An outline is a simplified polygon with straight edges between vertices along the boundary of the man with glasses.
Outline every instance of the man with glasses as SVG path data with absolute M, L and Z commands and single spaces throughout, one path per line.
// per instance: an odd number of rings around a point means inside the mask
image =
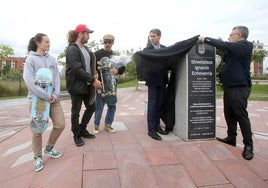
M 253 45 L 251 42 L 247 41 L 247 39 L 249 32 L 247 27 L 243 26 L 235 26 L 232 30 L 229 36 L 229 42 L 225 42 L 207 37 L 199 36 L 199 41 L 203 42 L 210 45 L 214 46 L 218 49 L 224 52 L 223 60 L 224 64 L 221 71 L 220 76 L 221 82 L 223 83 L 224 89 L 223 102 L 224 100 L 224 112 L 225 118 L 227 125 L 227 138 L 217 138 L 218 141 L 234 146 L 236 146 L 237 127 L 237 123 L 239 123 L 241 131 L 243 137 L 244 149 L 242 155 L 246 160 L 250 160 L 254 157 L 253 150 L 253 142 L 252 137 L 251 124 L 248 115 L 247 108 L 248 100 L 251 90 L 251 86 L 250 67 L 252 55 Z
M 115 39 L 113 35 L 109 34 L 107 34 L 103 36 L 103 40 L 104 48 L 101 49 L 95 52 L 96 60 L 96 62 L 100 61 L 100 59 L 104 57 L 109 57 L 110 59 L 112 55 L 114 55 L 112 48 Z M 98 134 L 99 132 L 100 121 L 102 116 L 103 110 L 105 103 L 104 98 L 100 95 L 102 94 L 97 94 L 96 99 L 96 108 L 94 118 L 94 122 L 93 133 Z M 112 128 L 112 124 L 113 122 L 116 109 L 116 104 L 113 105 L 107 105 L 108 107 L 106 115 L 105 120 L 104 130 L 111 133 L 117 132 Z M 112 75 L 122 74 L 125 72 L 125 66 L 122 66 L 117 69 L 113 68 L 110 71 Z M 97 67 L 99 77 L 99 81 L 101 79 L 99 71 Z M 98 63 L 96 66 L 98 67 Z
M 148 131 L 148 135 L 152 138 L 156 140 L 162 140 L 161 136 L 158 133 L 166 135 L 167 133 L 161 128 L 160 123 L 160 118 L 163 113 L 164 109 L 164 103 L 166 95 L 166 86 L 168 82 L 168 74 L 167 70 L 163 69 L 157 72 L 153 71 L 148 73 L 146 79 L 146 84 L 148 87 L 148 102 L 147 115 Z M 160 44 L 161 35 L 161 31 L 158 29 L 152 29 L 149 33 L 149 38 L 151 42 L 151 44 L 147 47 L 143 49 L 143 51 L 155 49 L 165 48 L 167 46 Z

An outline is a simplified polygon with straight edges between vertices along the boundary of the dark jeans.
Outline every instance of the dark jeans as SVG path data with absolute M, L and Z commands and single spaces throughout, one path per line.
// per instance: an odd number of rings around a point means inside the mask
M 224 102 L 224 112 L 225 118 L 228 128 L 227 132 L 228 136 L 228 137 L 233 138 L 235 139 L 237 135 L 237 123 L 238 121 L 240 127 L 243 138 L 243 142 L 245 146 L 253 146 L 252 133 L 251 128 L 251 124 L 248 115 L 247 108 L 248 100 L 251 90 L 251 88 L 247 87 L 225 87 L 224 90 L 224 94 L 223 98 Z
M 160 119 L 162 114 L 163 114 L 165 98 L 166 94 L 166 86 L 164 85 L 160 85 L 162 86 L 148 86 L 148 101 L 147 116 L 148 130 L 150 131 L 155 130 L 160 123 Z
M 71 94 L 71 100 L 72 104 L 71 111 L 71 120 L 72 128 L 71 128 L 74 135 L 74 136 L 78 137 L 82 135 L 80 135 L 81 130 L 86 129 L 87 125 L 89 122 L 92 116 L 95 111 L 95 101 L 94 103 L 90 105 L 89 103 L 90 99 L 90 96 L 88 95 L 75 95 Z M 83 114 L 82 118 L 81 123 L 79 123 L 79 119 L 82 103 L 83 101 L 86 109 Z

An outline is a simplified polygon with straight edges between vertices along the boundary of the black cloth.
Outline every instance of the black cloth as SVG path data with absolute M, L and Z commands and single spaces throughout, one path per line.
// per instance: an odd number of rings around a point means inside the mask
M 189 51 L 196 43 L 199 35 L 198 35 L 188 39 L 178 42 L 171 46 L 165 48 L 155 49 L 143 51 L 139 51 L 134 54 L 134 60 L 136 65 L 137 75 L 137 79 L 146 79 L 147 74 L 150 72 L 157 72 L 161 70 L 171 70 L 171 74 L 167 90 L 167 96 L 165 100 L 164 111 L 161 117 L 162 121 L 164 122 L 166 126 L 165 131 L 167 132 L 172 131 L 175 123 L 175 89 L 176 83 L 175 84 L 176 73 L 176 65 Z
M 161 70 L 162 69 L 172 69 L 177 62 L 182 57 L 191 49 L 193 45 L 195 45 L 198 39 L 198 36 L 195 36 L 195 37 L 175 43 L 175 44 L 165 48 L 147 50 L 145 51 L 139 51 L 134 54 L 134 60 L 136 65 L 137 77 L 138 79 L 142 79 L 146 78 L 147 73 L 150 72 L 156 72 Z

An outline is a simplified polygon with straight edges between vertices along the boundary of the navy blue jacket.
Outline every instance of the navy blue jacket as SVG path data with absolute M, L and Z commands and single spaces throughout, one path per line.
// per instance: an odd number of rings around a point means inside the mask
M 168 82 L 168 74 L 166 69 L 162 69 L 162 70 L 156 72 L 152 72 L 154 71 L 148 73 L 146 79 L 146 85 L 149 86 L 157 86 L 166 85 Z M 154 49 L 154 46 L 152 45 L 149 46 L 143 49 L 143 51 Z M 166 48 L 166 46 L 160 44 L 160 48 Z
M 250 42 L 246 40 L 239 41 L 235 42 L 225 42 L 215 39 L 207 37 L 206 37 L 204 41 L 207 44 L 211 45 L 224 52 L 224 54 L 223 58 L 224 64 L 220 73 L 220 78 L 224 86 L 228 86 L 232 87 L 237 86 L 246 86 L 251 87 L 250 67 L 252 56 L 253 44 Z

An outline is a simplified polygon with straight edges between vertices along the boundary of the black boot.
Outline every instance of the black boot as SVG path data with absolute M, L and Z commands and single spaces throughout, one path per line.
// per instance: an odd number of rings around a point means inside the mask
M 218 137 L 215 139 L 226 144 L 236 147 L 236 139 L 234 138 L 229 137 L 223 138 L 218 138 Z
M 80 135 L 84 138 L 91 139 L 95 138 L 95 135 L 89 133 L 86 129 L 87 125 L 83 125 L 81 124 L 79 125 L 81 130 L 80 131 Z
M 243 151 L 242 156 L 245 158 L 243 159 L 250 160 L 254 157 L 253 149 L 253 146 L 245 146 Z
M 73 139 L 74 137 L 74 141 L 76 145 L 76 146 L 80 147 L 78 146 L 83 146 L 84 144 L 84 142 L 81 136 L 81 128 L 82 127 L 78 126 L 76 127 L 74 128 L 76 129 L 72 129 L 73 135 L 74 133 Z
M 95 135 L 91 134 L 85 129 L 81 131 L 81 136 L 84 138 L 90 139 L 94 139 L 95 137 Z
M 79 147 L 84 145 L 84 142 L 81 136 L 73 136 L 74 140 L 74 141 L 77 147 L 78 146 Z

